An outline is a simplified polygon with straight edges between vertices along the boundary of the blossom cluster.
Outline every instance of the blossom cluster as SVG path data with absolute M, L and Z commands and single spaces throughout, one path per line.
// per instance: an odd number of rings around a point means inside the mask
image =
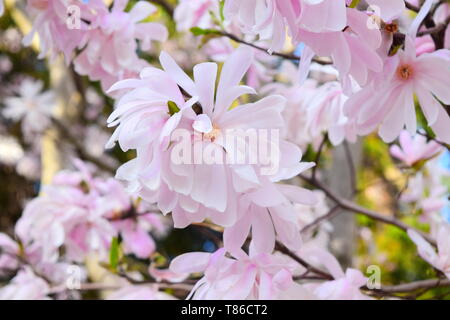
M 94 256 L 101 261 L 112 260 L 118 254 L 117 241 L 124 254 L 146 261 L 158 250 L 150 231 L 164 232 L 164 216 L 170 216 L 175 228 L 209 227 L 223 234 L 220 245 L 209 252 L 191 252 L 175 257 L 161 269 L 152 264 L 145 274 L 156 282 L 149 286 L 138 285 L 125 273 L 111 299 L 170 299 L 174 297 L 159 290 L 161 283 L 173 285 L 199 273 L 203 275 L 191 289 L 188 299 L 372 299 L 368 278 L 359 270 L 349 267 L 344 270 L 329 249 L 332 225 L 321 220 L 333 216 L 327 197 L 341 205 L 326 188 L 316 184 L 319 157 L 327 140 L 333 146 L 357 142 L 359 138 L 377 133 L 385 143 L 400 142 L 390 147 L 391 155 L 408 175 L 407 184 L 399 198 L 401 205 L 411 212 L 418 211 L 420 222 L 430 226 L 429 235 L 397 223 L 417 246 L 419 255 L 450 280 L 450 226 L 441 213 L 448 204 L 448 188 L 444 182 L 450 172 L 439 167 L 439 157 L 447 151 L 450 143 L 450 51 L 449 4 L 430 0 L 409 4 L 417 9 L 414 16 L 407 15 L 404 0 L 368 0 L 364 2 L 345 0 L 180 0 L 173 13 L 176 29 L 195 45 L 202 62 L 186 69 L 171 45 L 167 28 L 153 19 L 158 7 L 144 1 L 114 0 L 110 9 L 102 0 L 27 0 L 33 29 L 22 41 L 29 46 L 37 33 L 40 41 L 40 58 L 62 55 L 76 74 L 99 82 L 104 94 L 114 98 L 114 107 L 106 121 L 108 128 L 115 128 L 105 148 L 136 155 L 117 168 L 114 178 L 99 178 L 83 161 L 74 161 L 78 171 L 60 171 L 38 196 L 28 203 L 14 230 L 15 239 L 0 233 L 0 273 L 15 275 L 7 286 L 0 288 L 0 298 L 41 298 L 60 297 L 67 267 L 76 266 L 83 269 L 82 281 L 87 281 L 89 271 L 81 267 Z M 21 123 L 24 134 L 30 136 L 50 126 L 55 106 L 54 91 L 41 92 L 43 83 L 25 80 L 15 96 L 5 99 L 4 117 Z M 164 47 L 151 64 L 144 56 L 152 50 L 152 41 L 158 41 Z M 316 161 L 304 160 L 307 151 L 316 153 Z M 315 274 L 320 281 L 308 281 L 309 272 Z M 298 177 L 310 182 L 309 186 L 300 184 Z
M 125 0 L 114 1 L 111 11 L 102 0 L 94 0 L 86 2 L 75 0 L 33 0 L 28 2 L 29 11 L 34 20 L 32 31 L 22 41 L 27 45 L 32 43 L 35 33 L 39 35 L 40 43 L 40 57 L 44 58 L 48 54 L 52 59 L 61 51 L 64 55 L 67 63 L 73 62 L 76 72 L 82 75 L 86 75 L 94 81 L 100 81 L 105 90 L 117 80 L 137 75 L 142 68 L 148 65 L 145 60 L 141 59 L 137 54 L 137 41 L 139 41 L 141 50 L 150 50 L 152 41 L 165 41 L 169 35 L 166 27 L 158 23 L 150 22 L 141 22 L 157 11 L 156 7 L 148 2 L 142 1 L 137 2 L 130 11 L 124 11 L 129 1 Z
M 70 279 L 71 270 L 76 270 L 73 281 L 84 282 L 86 278 L 85 262 L 94 256 L 103 261 L 109 254 L 112 240 L 120 236 L 124 243 L 124 252 L 145 260 L 155 252 L 155 242 L 150 234 L 150 230 L 162 233 L 166 228 L 164 221 L 147 204 L 137 202 L 128 195 L 120 183 L 111 178 L 104 179 L 92 176 L 92 169 L 82 162 L 75 161 L 76 171 L 63 170 L 56 175 L 51 184 L 44 187 L 41 195 L 29 202 L 15 227 L 15 240 L 0 232 L 0 245 L 2 249 L 0 260 L 0 275 L 16 274 L 10 285 L 0 289 L 0 298 L 29 299 L 44 298 L 60 286 L 65 287 Z M 20 287 L 23 282 L 29 287 Z M 17 286 L 21 289 L 17 293 Z

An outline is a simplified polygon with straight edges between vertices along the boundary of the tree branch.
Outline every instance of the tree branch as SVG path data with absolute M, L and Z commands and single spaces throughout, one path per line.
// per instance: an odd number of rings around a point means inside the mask
M 424 237 L 428 242 L 434 246 L 436 246 L 435 241 L 428 235 L 398 220 L 363 207 L 345 199 L 342 199 L 327 187 L 318 181 L 314 179 L 309 178 L 303 175 L 299 175 L 301 179 L 318 188 L 325 192 L 326 195 L 332 200 L 341 208 L 357 214 L 361 214 L 371 218 L 375 220 L 380 221 L 387 224 L 395 226 L 400 229 L 406 232 L 409 229 L 413 229 Z
M 233 34 L 223 31 L 219 31 L 217 34 L 227 37 L 232 40 L 239 43 L 252 47 L 256 49 L 264 52 L 268 54 L 268 49 L 259 46 L 241 39 Z M 300 61 L 300 57 L 297 56 L 292 54 L 287 54 L 279 52 L 272 52 L 271 55 L 280 57 L 289 60 L 296 61 Z M 324 65 L 328 65 L 332 64 L 332 62 L 314 58 L 313 61 L 319 64 Z
M 430 279 L 426 280 L 422 280 L 398 285 L 388 286 L 382 286 L 380 291 L 390 293 L 406 293 L 411 292 L 422 289 L 427 289 L 427 290 L 435 288 L 446 287 L 450 287 L 450 279 Z M 372 289 L 372 291 L 379 291 L 376 289 Z
M 65 125 L 55 118 L 51 118 L 52 122 L 68 142 L 72 144 L 75 148 L 78 154 L 83 160 L 88 161 L 94 164 L 99 168 L 105 171 L 112 173 L 116 172 L 116 168 L 112 166 L 98 158 L 88 153 L 80 142 L 79 138 L 75 137 L 69 129 L 67 129 Z
M 332 275 L 315 267 L 311 265 L 296 254 L 289 249 L 283 244 L 277 240 L 276 244 L 276 248 L 275 249 L 284 254 L 290 257 L 304 267 L 309 271 L 314 273 L 322 277 L 322 280 L 333 280 L 334 278 Z

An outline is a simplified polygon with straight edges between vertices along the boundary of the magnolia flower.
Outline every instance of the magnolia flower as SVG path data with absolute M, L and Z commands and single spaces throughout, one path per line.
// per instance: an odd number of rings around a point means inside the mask
M 310 142 L 316 148 L 323 139 L 322 132 L 328 132 L 330 140 L 334 145 L 339 145 L 345 139 L 352 142 L 356 141 L 356 136 L 353 131 L 353 127 L 344 114 L 344 104 L 348 97 L 343 93 L 341 85 L 335 81 L 330 81 L 321 86 L 318 85 L 318 81 L 311 79 L 301 82 L 299 80 L 301 71 L 290 62 L 285 62 L 282 66 L 282 70 L 279 75 L 281 81 L 288 81 L 288 83 L 274 83 L 266 85 L 261 91 L 266 92 L 277 93 L 284 96 L 288 99 L 287 106 L 283 114 L 287 125 L 284 132 L 287 139 L 297 144 L 302 148 L 306 148 Z M 318 70 L 320 75 L 332 77 L 332 75 L 322 68 Z
M 378 14 L 384 22 L 389 22 L 397 18 L 402 14 L 405 9 L 405 5 L 404 0 L 365 0 L 371 7 L 374 11 L 374 14 Z M 348 3 L 352 1 L 347 1 Z
M 0 275 L 8 274 L 8 273 L 13 272 L 18 268 L 19 264 L 18 258 L 16 257 L 19 253 L 19 248 L 18 244 L 7 235 L 3 233 L 0 233 Z
M 137 219 L 124 219 L 116 221 L 114 223 L 115 228 L 119 231 L 122 236 L 124 243 L 124 251 L 127 253 L 133 253 L 138 257 L 144 259 L 149 258 L 151 254 L 155 251 L 156 245 L 149 232 L 155 225 L 161 229 L 162 227 L 159 218 L 156 214 L 148 213 L 139 213 Z
M 141 49 L 145 51 L 150 49 L 152 40 L 161 41 L 165 41 L 168 36 L 168 31 L 162 24 L 150 22 L 139 23 L 158 9 L 148 2 L 138 1 L 129 12 L 124 11 L 128 1 L 126 0 L 116 0 L 110 13 L 106 8 L 100 10 L 95 18 L 91 23 L 90 29 L 86 36 L 87 46 L 74 61 L 75 70 L 82 75 L 87 75 L 93 80 L 100 80 L 105 90 L 118 80 L 131 77 L 136 76 L 141 69 L 148 65 L 146 61 L 139 58 L 136 51 L 138 47 L 136 41 L 139 40 Z
M 263 84 L 271 82 L 273 78 L 273 73 L 271 69 L 278 63 L 278 59 L 274 56 L 269 55 L 261 50 L 253 49 L 254 58 L 246 74 L 246 84 L 251 87 L 258 89 Z M 233 53 L 235 49 L 232 44 L 230 39 L 225 37 L 211 39 L 204 47 L 204 52 L 214 61 L 219 62 L 223 62 L 227 60 L 229 56 Z
M 91 0 L 88 4 L 78 0 L 28 0 L 28 9 L 34 19 L 32 31 L 24 37 L 23 42 L 27 46 L 31 44 L 36 32 L 39 36 L 40 44 L 40 51 L 39 58 L 44 58 L 48 53 L 52 59 L 60 52 L 64 53 L 67 63 L 72 58 L 74 50 L 78 47 L 82 45 L 88 26 L 85 21 L 91 21 L 94 11 L 103 9 L 105 6 L 101 0 Z M 75 6 L 80 10 L 76 12 L 72 12 L 73 16 L 70 18 L 68 15 L 68 7 Z
M 350 82 L 349 75 L 361 85 L 365 85 L 369 80 L 372 73 L 377 73 L 383 70 L 383 62 L 376 50 L 381 46 L 382 40 L 380 30 L 375 28 L 369 29 L 367 26 L 368 15 L 355 9 L 347 8 L 347 27 L 338 30 L 325 32 L 315 32 L 304 29 L 299 30 L 296 40 L 304 42 L 314 53 L 320 56 L 328 56 L 332 58 L 334 65 L 339 72 L 340 77 L 346 87 L 351 87 Z
M 130 200 L 124 190 L 118 182 L 112 179 L 105 180 L 93 177 L 89 168 L 77 160 L 78 171 L 62 171 L 55 176 L 51 184 L 45 186 L 41 195 L 28 203 L 21 217 L 16 225 L 15 231 L 25 248 L 37 248 L 40 252 L 40 259 L 46 261 L 55 261 L 59 258 L 60 248 L 64 247 L 65 255 L 68 261 L 82 261 L 87 253 L 96 252 L 101 256 L 107 253 L 111 239 L 118 234 L 114 227 L 108 219 L 114 212 L 127 212 L 131 206 Z M 141 249 L 137 243 L 133 243 L 133 249 Z M 130 240 L 135 240 L 132 236 Z
M 322 137 L 313 137 L 307 125 L 307 111 L 312 102 L 316 92 L 317 82 L 311 79 L 306 80 L 302 85 L 299 80 L 299 72 L 297 67 L 289 61 L 284 61 L 278 74 L 280 78 L 278 82 L 270 83 L 264 86 L 260 91 L 265 94 L 279 94 L 283 96 L 287 99 L 286 107 L 283 112 L 283 116 L 285 121 L 285 127 L 283 128 L 282 135 L 287 140 L 296 144 L 304 151 L 310 143 L 318 147 L 321 141 Z
M 415 231 L 411 229 L 408 230 L 408 234 L 410 238 L 417 246 L 418 252 L 420 256 L 430 264 L 437 269 L 441 271 L 450 279 L 450 226 L 444 222 L 439 229 L 436 237 L 437 247 L 437 253 L 435 250 L 420 234 Z
M 307 286 L 309 289 L 313 289 L 314 293 L 319 299 L 330 300 L 366 300 L 371 299 L 360 292 L 360 288 L 366 285 L 368 280 L 362 273 L 361 271 L 354 269 L 347 269 L 345 274 L 337 260 L 332 254 L 325 250 L 314 246 L 309 246 L 301 251 L 300 255 L 310 261 L 314 262 L 313 265 L 323 265 L 334 279 L 334 280 L 324 282 L 320 284 L 311 284 Z
M 322 220 L 320 224 L 316 224 L 313 228 L 310 224 L 327 215 L 330 211 L 325 193 L 319 190 L 312 191 L 313 192 L 317 201 L 315 205 L 308 205 L 296 204 L 294 207 L 296 214 L 295 218 L 298 230 L 301 230 L 302 239 L 305 245 L 313 244 L 322 248 L 326 248 L 328 245 L 330 234 L 333 229 L 331 222 Z
M 409 166 L 412 166 L 419 161 L 423 160 L 427 160 L 433 157 L 437 154 L 443 150 L 442 146 L 437 143 L 433 141 L 427 142 L 426 137 L 419 134 L 417 134 L 412 138 L 408 131 L 405 130 L 400 133 L 399 141 L 400 143 L 400 147 L 396 145 L 391 146 L 390 151 L 393 156 L 402 161 Z
M 270 40 L 271 44 L 269 51 L 276 51 L 281 49 L 285 43 L 286 35 L 286 28 L 288 28 L 292 37 L 296 38 L 300 28 L 314 32 L 339 31 L 343 29 L 346 25 L 346 0 L 321 0 L 317 1 L 307 0 L 293 0 L 289 1 L 281 0 L 254 0 L 248 1 L 226 0 L 224 10 L 225 17 L 229 20 L 236 18 L 244 33 L 249 34 L 258 35 L 261 40 Z
M 384 141 L 391 142 L 398 136 L 405 125 L 410 134 L 415 134 L 417 127 L 414 100 L 414 94 L 416 95 L 429 126 L 433 129 L 438 139 L 444 142 L 450 143 L 450 118 L 441 103 L 450 104 L 450 94 L 445 83 L 450 77 L 450 59 L 444 49 L 431 53 L 424 53 L 417 58 L 414 43 L 415 35 L 418 27 L 432 5 L 432 1 L 427 1 L 413 23 L 405 41 L 405 48 L 396 55 L 387 59 L 383 72 L 370 84 L 354 95 L 347 101 L 346 114 L 355 119 L 355 123 L 358 134 L 367 134 L 375 129 L 379 124 L 379 133 Z
M 283 256 L 277 256 L 265 253 L 252 255 L 248 255 L 241 251 L 234 253 L 232 257 L 225 257 L 226 249 L 220 249 L 213 254 L 200 252 L 187 253 L 177 257 L 171 262 L 170 269 L 179 274 L 204 272 L 204 277 L 197 282 L 187 299 L 191 297 L 196 300 L 207 300 L 216 299 L 225 300 L 229 299 L 233 300 L 256 299 L 266 300 L 271 299 L 314 299 L 314 295 L 300 285 L 294 282 L 292 278 L 292 273 L 296 266 Z
M 443 3 L 436 11 L 436 22 L 441 23 L 450 15 L 450 4 L 446 3 Z M 448 25 L 446 29 L 444 41 L 444 46 L 446 49 L 450 49 L 450 25 Z
M 211 14 L 214 14 L 217 18 L 219 15 L 219 5 L 218 1 L 214 0 L 181 0 L 177 6 L 174 11 L 174 17 L 178 31 L 188 31 L 192 27 L 198 27 L 204 29 L 212 28 L 213 24 L 211 17 Z
M 302 240 L 300 236 L 300 230 L 296 222 L 296 212 L 293 203 L 311 206 L 316 204 L 317 200 L 314 193 L 306 189 L 290 185 L 274 184 L 267 184 L 267 185 L 241 197 L 238 207 L 238 217 L 236 222 L 232 226 L 225 228 L 223 239 L 225 248 L 230 252 L 234 252 L 243 246 L 251 229 L 252 245 L 253 253 L 271 253 L 275 247 L 276 237 L 286 246 L 292 250 L 298 250 L 302 244 Z M 305 170 L 313 165 L 305 165 Z
M 352 142 L 357 141 L 352 127 L 344 113 L 343 107 L 347 100 L 347 96 L 342 91 L 341 85 L 337 82 L 328 82 L 317 89 L 307 110 L 307 116 L 308 120 L 306 124 L 313 137 L 321 136 L 322 132 L 327 131 L 331 143 L 336 146 L 342 143 L 346 139 Z
M 440 165 L 438 157 L 427 162 L 420 172 L 409 179 L 407 188 L 402 194 L 400 201 L 408 203 L 413 203 L 415 208 L 421 210 L 420 220 L 424 223 L 430 224 L 431 228 L 431 234 L 435 234 L 439 228 L 443 221 L 441 214 L 441 211 L 447 207 L 449 203 L 448 196 L 448 189 L 444 182 L 450 175 L 450 171 Z
M 49 294 L 50 290 L 49 286 L 47 282 L 41 278 L 36 276 L 30 268 L 26 267 L 24 269 L 19 271 L 17 275 L 10 281 L 10 283 L 0 289 L 0 300 L 45 300 L 50 299 L 47 295 Z
M 253 94 L 255 89 L 239 84 L 252 61 L 252 49 L 240 46 L 224 64 L 216 91 L 217 64 L 213 63 L 203 63 L 194 67 L 194 81 L 186 75 L 170 56 L 163 52 L 160 58 L 164 71 L 153 68 L 144 69 L 141 73 L 141 79 L 130 79 L 117 83 L 110 90 L 129 89 L 119 101 L 116 109 L 108 120 L 111 125 L 119 125 L 111 138 L 111 142 L 117 140 L 123 150 L 137 149 L 137 157 L 119 168 L 117 177 L 128 182 L 130 191 L 141 196 L 149 202 L 156 202 L 163 213 L 171 212 L 176 227 L 185 227 L 193 222 L 199 222 L 209 217 L 217 224 L 228 227 L 236 221 L 236 194 L 259 188 L 267 178 L 262 177 L 266 171 L 270 181 L 275 182 L 293 177 L 305 168 L 305 164 L 300 163 L 301 151 L 289 142 L 272 140 L 271 134 L 275 131 L 273 140 L 283 124 L 281 113 L 286 100 L 280 96 L 270 96 L 256 102 L 233 107 L 233 102 L 244 94 Z M 255 135 L 260 146 L 267 146 L 266 150 L 278 150 L 273 158 L 263 159 L 258 158 L 256 145 L 252 145 L 246 129 L 268 134 Z M 255 164 L 240 164 L 236 157 L 256 159 Z M 266 159 L 279 167 L 272 171 L 262 164 Z M 187 101 L 183 98 L 183 93 L 191 98 Z M 272 149 L 278 142 L 279 146 Z
M 3 115 L 7 118 L 16 121 L 22 121 L 22 130 L 26 135 L 31 137 L 33 133 L 41 133 L 50 123 L 50 119 L 56 106 L 55 97 L 53 91 L 48 91 L 41 93 L 44 84 L 39 80 L 35 81 L 30 79 L 24 79 L 17 90 L 18 96 L 10 97 L 6 97 L 4 100 L 6 107 L 3 111 Z

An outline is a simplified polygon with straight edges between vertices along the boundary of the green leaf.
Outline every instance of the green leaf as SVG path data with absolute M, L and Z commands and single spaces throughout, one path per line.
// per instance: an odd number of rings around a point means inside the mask
M 350 3 L 349 8 L 354 8 L 359 4 L 360 0 L 352 0 L 351 5 Z
M 119 241 L 117 237 L 113 237 L 111 242 L 110 253 L 109 257 L 110 267 L 114 270 L 116 270 L 119 262 L 119 258 L 120 254 L 119 249 Z
M 224 13 L 224 5 L 225 1 L 220 1 L 219 4 L 219 10 L 220 18 L 222 22 L 225 20 Z
M 220 31 L 212 29 L 204 29 L 197 27 L 192 27 L 190 30 L 193 35 L 196 36 L 207 35 L 216 34 L 216 35 L 220 34 Z
M 171 101 L 168 101 L 167 103 L 169 112 L 168 112 L 170 116 L 174 115 L 174 114 L 179 112 L 180 110 L 180 109 L 175 102 Z

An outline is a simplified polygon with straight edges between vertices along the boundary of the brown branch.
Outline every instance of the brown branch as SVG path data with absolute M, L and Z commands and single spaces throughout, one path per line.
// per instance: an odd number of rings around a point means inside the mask
M 446 22 L 440 23 L 440 24 L 436 26 L 423 31 L 419 31 L 417 34 L 417 36 L 422 37 L 420 36 L 428 35 L 437 34 L 441 32 L 446 30 L 450 23 L 450 17 L 446 17 L 448 18 L 444 21 Z
M 417 133 L 425 137 L 429 140 L 431 140 L 439 144 L 444 147 L 448 150 L 450 151 L 450 145 L 435 138 L 428 134 L 429 133 L 418 131 Z
M 49 294 L 57 294 L 62 293 L 66 291 L 93 291 L 114 290 L 118 290 L 126 286 L 123 285 L 118 285 L 103 283 L 82 283 L 79 288 L 68 288 L 64 285 L 62 286 L 58 286 L 51 288 Z M 153 284 L 157 286 L 162 289 L 182 290 L 183 291 L 190 292 L 194 286 L 190 284 L 180 283 L 163 283 L 153 282 L 155 283 L 145 282 L 147 283 L 132 284 L 135 285 L 149 285 Z
M 312 169 L 312 179 L 316 180 L 316 175 L 322 153 L 328 139 L 328 135 L 326 132 L 325 134 L 318 149 L 317 153 L 314 160 L 315 165 Z
M 304 267 L 309 271 L 314 273 L 321 277 L 322 280 L 334 280 L 333 276 L 332 275 L 313 266 L 286 247 L 285 245 L 278 241 L 276 243 L 276 250 L 290 257 Z
M 90 154 L 86 151 L 79 138 L 72 134 L 72 132 L 62 123 L 58 120 L 52 117 L 52 122 L 58 130 L 68 142 L 74 146 L 77 152 L 81 159 L 90 162 L 94 164 L 99 168 L 103 170 L 111 173 L 115 173 L 116 168 L 112 166 L 98 158 Z
M 380 221 L 387 224 L 395 226 L 400 229 L 406 232 L 409 228 L 414 230 L 424 237 L 428 242 L 434 246 L 436 246 L 435 241 L 428 235 L 396 219 L 379 213 L 363 207 L 345 199 L 342 199 L 327 187 L 318 181 L 314 179 L 309 178 L 303 175 L 300 175 L 300 178 L 312 185 L 320 189 L 332 200 L 341 208 L 353 213 L 360 214 L 364 215 L 375 220 Z
M 445 287 L 450 287 L 450 279 L 430 279 L 426 280 L 422 280 L 398 285 L 386 286 L 381 287 L 380 291 L 388 293 L 406 293 L 424 289 L 430 290 L 431 289 Z M 379 291 L 376 289 L 371 289 L 374 291 Z
M 340 207 L 337 205 L 331 209 L 328 213 L 318 218 L 309 224 L 303 227 L 300 232 L 303 233 L 316 226 L 322 222 L 322 221 L 331 219 L 333 217 L 337 214 L 338 214 L 340 210 L 339 211 Z
M 218 31 L 217 34 L 228 38 L 234 41 L 254 48 L 269 54 L 268 49 L 254 44 L 241 39 L 233 34 L 223 31 Z M 271 55 L 280 57 L 284 59 L 295 61 L 300 61 L 300 57 L 296 56 L 297 55 L 283 53 L 279 52 L 272 52 Z M 332 64 L 332 62 L 314 58 L 313 61 L 319 64 L 323 65 L 327 65 Z

